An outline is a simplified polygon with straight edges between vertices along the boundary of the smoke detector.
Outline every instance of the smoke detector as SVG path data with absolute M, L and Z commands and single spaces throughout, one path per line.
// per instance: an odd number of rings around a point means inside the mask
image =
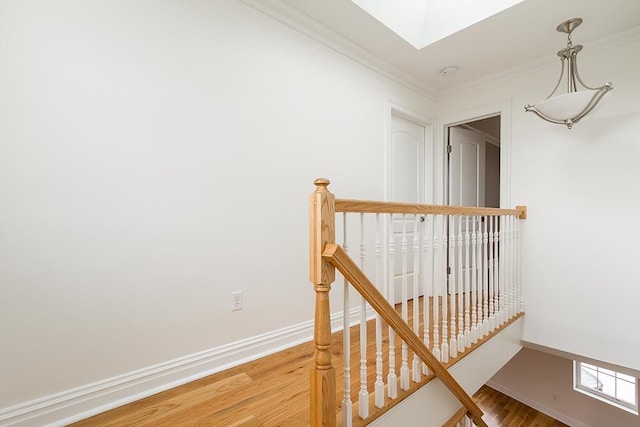
M 447 66 L 440 71 L 440 74 L 444 76 L 450 76 L 455 74 L 458 70 L 459 69 L 458 66 Z

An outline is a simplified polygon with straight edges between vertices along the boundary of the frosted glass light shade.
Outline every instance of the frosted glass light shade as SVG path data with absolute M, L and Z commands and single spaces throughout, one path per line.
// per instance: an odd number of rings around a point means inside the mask
M 544 120 L 554 123 L 566 125 L 569 129 L 597 106 L 602 97 L 613 88 L 610 82 L 599 88 L 572 92 L 545 99 L 534 106 L 529 105 L 525 105 L 525 111 L 534 113 Z
M 533 113 L 544 120 L 553 123 L 566 125 L 568 129 L 596 108 L 599 102 L 606 93 L 613 89 L 612 82 L 607 82 L 602 87 L 592 88 L 583 82 L 577 69 L 577 54 L 583 50 L 583 45 L 573 45 L 571 38 L 572 31 L 584 21 L 580 18 L 573 18 L 561 23 L 556 30 L 567 34 L 567 47 L 560 50 L 557 54 L 561 61 L 562 66 L 559 80 L 552 92 L 547 98 L 533 106 L 529 104 L 525 105 L 525 111 Z M 553 96 L 561 85 L 566 70 L 567 93 L 561 95 Z M 578 91 L 578 83 L 585 89 Z
M 534 106 L 537 111 L 544 116 L 551 119 L 564 122 L 568 119 L 573 119 L 580 115 L 589 105 L 599 91 L 597 90 L 584 90 L 575 92 L 567 93 L 550 98 L 540 102 Z

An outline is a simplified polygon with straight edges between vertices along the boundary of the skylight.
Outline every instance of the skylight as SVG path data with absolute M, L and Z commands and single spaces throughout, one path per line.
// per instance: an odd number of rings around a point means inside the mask
M 395 1 L 383 0 L 350 0 L 385 25 L 417 49 L 420 49 L 502 11 L 525 0 L 488 0 L 484 1 L 472 0 L 399 0 Z

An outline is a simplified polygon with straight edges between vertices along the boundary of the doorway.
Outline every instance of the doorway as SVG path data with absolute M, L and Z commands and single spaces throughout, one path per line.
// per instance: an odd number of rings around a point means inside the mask
M 500 207 L 500 138 L 501 118 L 499 114 L 491 117 L 475 120 L 454 125 L 447 128 L 446 152 L 447 156 L 447 188 L 445 192 L 447 203 L 451 205 L 482 207 Z
M 439 118 L 435 130 L 435 139 L 438 143 L 434 145 L 434 171 L 435 189 L 434 200 L 436 204 L 446 204 L 448 200 L 448 167 L 447 148 L 449 128 L 460 125 L 473 125 L 479 131 L 484 132 L 485 137 L 492 136 L 496 139 L 489 138 L 489 143 L 497 148 L 490 147 L 489 161 L 500 163 L 498 167 L 490 167 L 489 170 L 495 171 L 496 175 L 491 175 L 485 179 L 493 179 L 493 183 L 486 183 L 486 187 L 493 188 L 499 188 L 499 203 L 490 202 L 501 207 L 511 207 L 510 181 L 511 123 L 512 108 L 510 99 L 481 106 L 475 108 L 446 115 Z M 492 126 L 493 130 L 479 126 L 490 124 L 491 120 L 479 123 L 485 119 L 495 118 Z

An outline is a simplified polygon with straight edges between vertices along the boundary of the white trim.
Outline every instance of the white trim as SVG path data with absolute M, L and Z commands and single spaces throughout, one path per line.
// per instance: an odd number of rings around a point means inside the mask
M 639 415 L 638 410 L 617 401 L 607 395 L 601 395 L 592 391 L 585 387 L 580 385 L 574 385 L 573 390 L 586 396 L 600 401 L 604 403 L 612 406 L 616 408 L 627 412 L 633 415 L 637 416 Z
M 446 184 L 445 180 L 446 172 L 445 135 L 448 127 L 497 115 L 501 116 L 500 125 L 500 207 L 511 207 L 511 116 L 511 100 L 482 106 L 469 110 L 452 114 L 437 119 L 436 129 L 435 160 L 434 167 L 438 181 L 435 188 L 435 203 L 446 204 Z
M 120 406 L 187 383 L 311 340 L 313 335 L 313 320 L 301 323 L 182 357 L 103 380 L 22 403 L 6 408 L 0 409 L 0 426 L 63 426 Z M 342 311 L 331 316 L 332 328 L 334 332 L 342 329 Z M 350 311 L 350 324 L 358 324 L 360 307 L 352 307 Z M 373 310 L 368 310 L 367 319 L 374 316 Z
M 606 392 L 591 388 L 582 384 L 582 364 L 587 362 L 582 362 L 577 360 L 573 360 L 573 390 L 622 410 L 626 411 L 634 415 L 638 416 L 638 379 L 634 378 L 634 393 L 635 403 L 630 403 L 618 399 L 617 397 Z M 599 372 L 602 367 L 593 364 L 589 364 Z M 617 376 L 613 380 L 618 381 L 617 374 L 620 372 L 613 370 Z
M 339 53 L 379 74 L 416 92 L 435 102 L 437 96 L 437 91 L 377 56 L 345 37 L 334 31 L 290 5 L 280 0 L 239 0 L 244 4 L 255 9 Z
M 537 401 L 529 398 L 529 397 L 519 393 L 490 379 L 486 384 L 488 386 L 522 403 L 533 408 L 538 411 L 566 424 L 575 427 L 590 427 L 590 426 L 579 421 L 544 405 Z

